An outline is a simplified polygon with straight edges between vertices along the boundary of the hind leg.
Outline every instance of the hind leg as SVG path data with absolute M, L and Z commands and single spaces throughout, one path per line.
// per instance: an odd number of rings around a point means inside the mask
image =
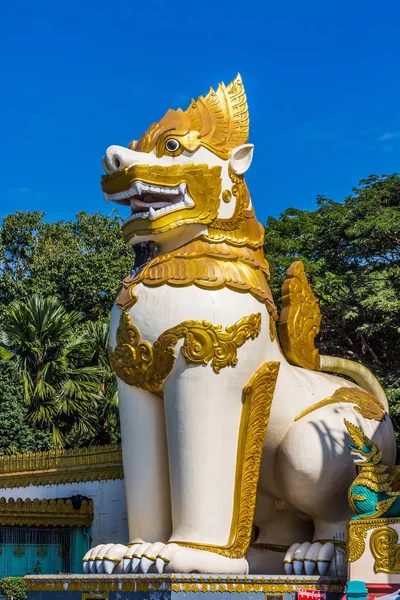
M 314 526 L 313 538 L 298 538 L 285 557 L 285 569 L 288 574 L 293 572 L 297 575 L 304 573 L 310 575 L 318 571 L 320 575 L 333 574 L 335 567 L 334 560 L 339 559 L 340 549 L 345 540 L 346 526 L 351 514 L 347 498 L 348 488 L 354 476 L 354 470 L 350 454 L 347 449 L 348 440 L 344 432 L 343 418 L 355 421 L 355 414 L 351 406 L 335 406 L 334 408 L 328 407 L 293 423 L 281 444 L 277 456 L 276 469 L 280 475 L 279 484 L 281 497 L 290 505 L 295 506 L 298 511 L 311 516 Z
M 257 501 L 254 520 L 258 533 L 255 543 L 251 545 L 246 555 L 249 565 L 249 572 L 253 574 L 284 574 L 284 560 L 287 550 L 299 539 L 312 539 L 313 528 L 311 520 L 304 515 L 300 515 L 291 507 L 285 505 L 268 494 L 259 491 L 257 495 Z

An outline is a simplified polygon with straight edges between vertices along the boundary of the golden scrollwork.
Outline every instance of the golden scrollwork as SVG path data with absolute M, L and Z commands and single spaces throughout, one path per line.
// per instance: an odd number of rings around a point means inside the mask
M 314 370 L 319 368 L 320 364 L 319 350 L 315 347 L 314 340 L 320 329 L 321 315 L 317 301 L 308 282 L 302 261 L 295 261 L 287 271 L 287 278 L 282 287 L 282 294 L 283 308 L 280 315 L 279 333 L 284 353 L 290 362 L 298 366 Z
M 347 532 L 347 562 L 354 562 L 360 559 L 365 550 L 365 541 L 369 530 L 387 526 L 394 523 L 399 524 L 399 518 L 386 518 L 374 518 L 355 520 L 356 519 L 349 521 Z
M 38 527 L 43 526 L 50 527 L 87 527 L 91 526 L 93 519 L 93 501 L 83 500 L 79 508 L 74 507 L 71 499 L 53 499 L 49 500 L 45 499 L 17 499 L 0 497 L 0 526 L 31 526 Z
M 342 387 L 335 391 L 333 395 L 328 397 L 304 410 L 296 416 L 295 421 L 299 420 L 310 413 L 324 406 L 340 403 L 350 403 L 354 405 L 355 410 L 365 418 L 378 421 L 382 421 L 385 415 L 385 409 L 381 402 L 376 397 L 369 393 L 358 388 L 346 387 Z
M 192 543 L 173 541 L 180 545 L 212 552 L 231 558 L 243 558 L 248 548 L 251 540 L 254 513 L 262 450 L 264 443 L 274 393 L 279 370 L 280 362 L 268 362 L 261 366 L 252 377 L 243 390 L 243 404 L 238 443 L 236 470 L 234 503 L 231 529 L 228 544 L 223 547 Z
M 234 246 L 245 246 L 256 250 L 262 248 L 264 243 L 264 228 L 257 220 L 253 208 L 246 208 L 243 219 L 241 218 L 242 212 L 240 209 L 241 202 L 238 198 L 235 211 L 231 218 L 235 220 L 233 229 L 223 229 L 219 227 L 215 227 L 213 222 L 208 228 L 208 232 L 202 236 L 202 238 L 213 243 L 218 243 L 225 242 Z M 214 222 L 218 224 L 223 222 L 222 219 Z M 236 220 L 238 213 L 240 218 Z
M 392 574 L 400 574 L 400 546 L 398 543 L 398 534 L 393 528 L 386 526 L 376 529 L 372 534 L 370 540 L 370 546 L 371 552 L 375 559 L 374 568 L 375 573 L 382 572 Z
M 116 336 L 117 346 L 109 351 L 110 364 L 118 377 L 130 385 L 161 395 L 163 383 L 171 371 L 176 357 L 174 347 L 181 338 L 185 339 L 181 351 L 188 364 L 206 364 L 210 362 L 215 373 L 219 373 L 221 369 L 227 366 L 234 366 L 238 363 L 237 354 L 237 349 L 250 339 L 254 339 L 259 335 L 261 328 L 261 314 L 257 313 L 241 319 L 233 325 L 228 326 L 224 329 L 220 325 L 216 326 L 207 321 L 186 321 L 162 333 L 153 345 L 141 339 L 139 328 L 134 325 L 128 312 L 122 311 Z
M 171 574 L 143 575 L 138 573 L 133 575 L 121 575 L 117 577 L 113 575 L 99 575 L 95 577 L 88 575 L 26 575 L 25 580 L 29 592 L 36 591 L 53 592 L 66 590 L 90 593 L 115 592 L 146 592 L 163 591 L 186 592 L 237 592 L 260 593 L 295 593 L 301 586 L 311 590 L 319 590 L 338 593 L 343 591 L 341 583 L 336 579 L 324 577 L 324 581 L 315 583 L 315 578 L 311 579 L 305 576 L 293 577 L 250 575 L 221 575 Z
M 229 231 L 238 230 L 244 221 L 246 210 L 250 202 L 250 195 L 243 175 L 236 175 L 228 162 L 228 173 L 233 184 L 232 189 L 232 194 L 236 201 L 234 214 L 230 218 L 226 219 L 219 218 L 214 220 L 208 231 L 207 238 L 213 240 L 220 240 L 220 235 L 218 231 L 229 232 Z M 226 232 L 224 238 L 227 239 Z
M 110 445 L 101 447 L 93 446 L 89 448 L 65 450 L 53 450 L 45 452 L 30 453 L 0 456 L 0 485 L 4 488 L 26 487 L 30 485 L 47 485 L 78 482 L 118 479 L 123 479 L 122 452 L 121 445 Z
M 249 117 L 246 97 L 243 84 L 239 74 L 228 86 L 221 82 L 215 92 L 211 87 L 207 96 L 192 100 L 186 111 L 179 110 L 169 110 L 159 122 L 152 124 L 137 142 L 131 142 L 130 148 L 138 151 L 147 153 L 155 149 L 157 156 L 162 156 L 165 152 L 165 140 L 171 136 L 178 140 L 182 148 L 190 152 L 196 151 L 201 145 L 225 160 L 229 157 L 231 150 L 247 142 L 249 130 Z
M 204 240 L 198 239 L 176 250 L 155 257 L 130 281 L 124 280 L 121 292 L 116 302 L 120 309 L 125 310 L 131 306 L 137 301 L 137 297 L 133 293 L 136 286 L 141 283 L 149 287 L 157 287 L 166 284 L 175 287 L 192 285 L 204 289 L 221 289 L 225 287 L 234 291 L 251 294 L 260 301 L 266 304 L 269 309 L 275 311 L 275 306 L 270 288 L 268 284 L 269 276 L 269 267 L 264 258 L 262 249 L 254 251 L 248 248 L 235 247 L 224 243 L 216 244 L 211 244 Z
M 270 314 L 269 317 L 269 331 L 270 339 L 273 343 L 277 337 L 277 332 L 276 323 L 275 314 Z

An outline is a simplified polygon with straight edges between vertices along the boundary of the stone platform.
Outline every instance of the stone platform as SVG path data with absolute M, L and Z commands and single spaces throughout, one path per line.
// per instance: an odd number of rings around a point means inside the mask
M 299 589 L 325 591 L 327 600 L 338 600 L 343 596 L 344 583 L 328 577 L 312 576 L 280 576 L 242 575 L 152 574 L 144 575 L 136 574 L 134 575 L 49 575 L 26 576 L 28 591 L 28 600 L 205 600 L 205 595 L 212 596 L 214 600 L 285 600 L 294 600 Z

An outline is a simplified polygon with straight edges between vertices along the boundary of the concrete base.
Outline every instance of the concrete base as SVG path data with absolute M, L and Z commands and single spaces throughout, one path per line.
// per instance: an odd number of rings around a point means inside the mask
M 338 600 L 343 596 L 344 584 L 336 579 L 316 576 L 304 577 L 288 576 L 232 575 L 164 574 L 160 575 L 154 574 L 138 575 L 49 575 L 27 576 L 28 600 L 182 600 L 205 600 L 205 594 L 210 595 L 216 600 L 229 599 L 234 600 L 293 600 L 295 594 L 299 589 L 327 591 L 327 600 Z

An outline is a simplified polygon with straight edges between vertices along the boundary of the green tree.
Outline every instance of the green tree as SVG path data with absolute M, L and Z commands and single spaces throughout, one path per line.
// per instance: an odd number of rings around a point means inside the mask
M 115 444 L 120 442 L 120 429 L 118 403 L 118 395 L 116 378 L 109 365 L 108 356 L 108 323 L 92 322 L 85 322 L 82 332 L 82 339 L 86 342 L 90 358 L 89 364 L 99 369 L 102 398 L 102 402 L 99 406 L 96 419 L 95 433 L 88 435 L 86 440 L 80 438 L 79 442 L 88 445 L 93 444 L 98 445 Z M 71 436 L 70 441 L 71 445 L 76 445 L 76 441 Z
M 0 455 L 50 450 L 52 446 L 52 438 L 50 430 L 44 430 L 33 427 L 27 422 L 27 408 L 24 404 L 22 383 L 17 369 L 17 365 L 11 361 L 5 361 L 0 359 Z
M 66 440 L 65 436 L 75 431 L 77 436 L 86 436 L 94 432 L 94 422 L 99 403 L 102 398 L 100 368 L 91 364 L 91 352 L 86 337 L 76 331 L 83 317 L 77 312 L 67 312 L 57 298 L 34 295 L 24 301 L 18 300 L 13 301 L 5 313 L 2 331 L 0 333 L 1 351 L 3 358 L 15 360 L 23 384 L 24 398 L 28 411 L 28 419 L 31 424 L 43 429 L 51 426 L 54 444 L 58 446 L 64 445 Z
M 26 600 L 28 596 L 27 593 L 27 587 L 24 578 L 20 577 L 6 577 L 0 580 L 0 594 L 4 597 L 9 598 L 13 598 L 13 600 Z
M 51 223 L 44 222 L 44 213 L 39 211 L 27 212 L 18 211 L 5 217 L 0 232 L 0 314 L 13 299 L 25 299 L 35 293 L 57 296 L 62 302 L 67 311 L 78 310 L 86 320 L 107 320 L 114 301 L 120 280 L 132 269 L 134 253 L 125 242 L 122 236 L 118 219 L 115 214 L 111 217 L 96 213 L 90 215 L 84 211 L 78 214 L 75 221 L 59 221 Z
M 311 284 L 320 304 L 323 317 L 319 345 L 323 353 L 349 358 L 363 363 L 379 376 L 388 394 L 396 429 L 400 431 L 400 379 L 397 347 L 400 341 L 400 176 L 394 175 L 378 177 L 373 175 L 362 181 L 342 203 L 335 202 L 322 196 L 318 197 L 316 210 L 309 211 L 290 208 L 284 211 L 278 219 L 269 218 L 266 226 L 265 249 L 271 268 L 271 281 L 275 299 L 280 299 L 280 287 L 285 277 L 285 271 L 294 260 L 303 260 Z

